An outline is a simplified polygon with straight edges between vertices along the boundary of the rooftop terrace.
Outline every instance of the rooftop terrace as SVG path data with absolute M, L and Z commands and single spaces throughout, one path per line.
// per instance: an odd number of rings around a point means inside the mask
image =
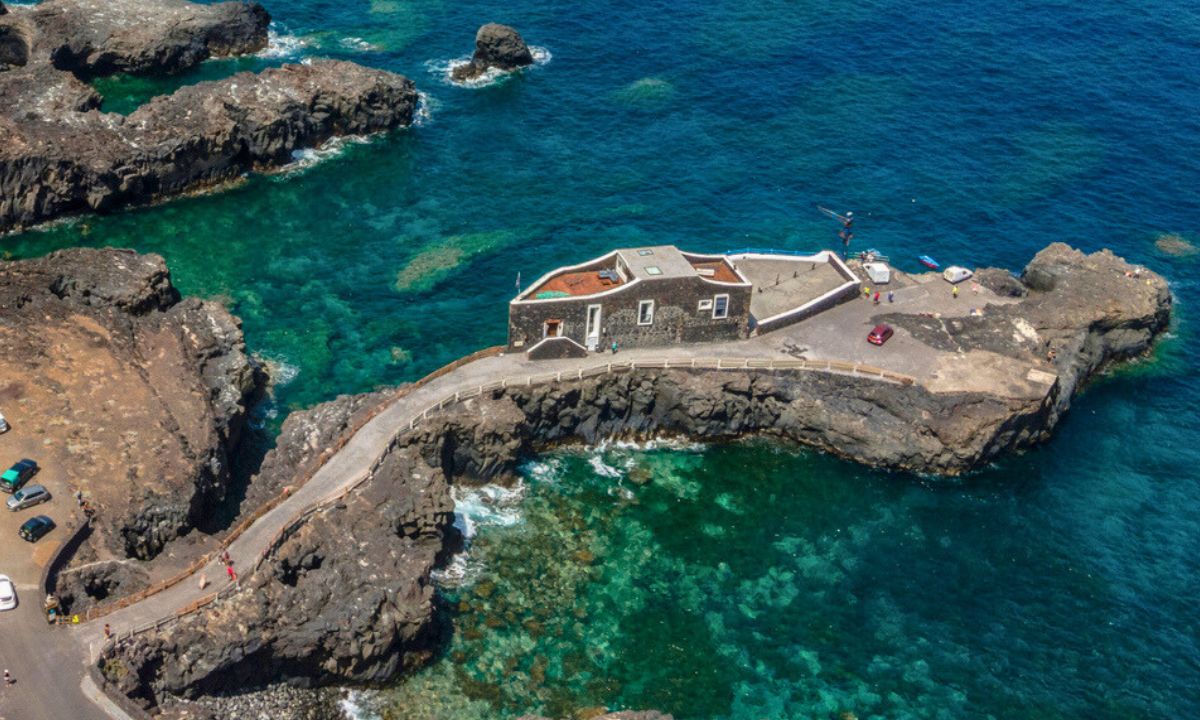
M 747 282 L 723 256 L 684 253 L 674 246 L 664 245 L 638 248 L 623 248 L 583 264 L 561 268 L 541 277 L 527 290 L 519 296 L 518 300 L 545 300 L 567 297 L 582 297 L 599 294 L 632 282 L 662 279 L 697 277 L 720 283 L 743 283 Z

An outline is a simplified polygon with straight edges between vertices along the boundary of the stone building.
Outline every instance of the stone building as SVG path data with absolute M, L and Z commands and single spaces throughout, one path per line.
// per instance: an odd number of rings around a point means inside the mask
M 748 249 L 721 255 L 686 253 L 671 245 L 620 249 L 582 264 L 560 268 L 542 276 L 510 302 L 508 350 L 527 353 L 531 359 L 584 356 L 589 351 L 607 351 L 615 341 L 620 349 L 741 339 L 791 325 L 860 295 L 862 283 L 836 253 L 827 250 L 811 253 Z
M 532 358 L 570 357 L 610 348 L 615 341 L 620 349 L 745 338 L 749 335 L 752 285 L 724 256 L 686 253 L 671 245 L 620 249 L 582 264 L 560 268 L 544 275 L 509 303 L 509 350 L 528 352 Z

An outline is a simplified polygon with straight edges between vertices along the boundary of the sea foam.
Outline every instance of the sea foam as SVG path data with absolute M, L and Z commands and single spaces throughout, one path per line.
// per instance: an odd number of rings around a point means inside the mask
M 268 29 L 268 46 L 255 55 L 265 59 L 293 59 L 299 56 L 308 47 L 308 43 L 305 39 L 290 33 L 283 26 L 276 22 L 272 22 Z
M 471 542 L 481 527 L 508 527 L 518 524 L 522 519 L 520 508 L 527 491 L 526 485 L 522 481 L 511 487 L 491 485 L 475 488 L 451 487 L 451 495 L 455 504 L 454 525 L 463 536 L 465 546 L 463 551 L 454 555 L 446 566 L 434 571 L 433 578 L 438 584 L 445 586 L 455 586 L 469 583 L 478 573 L 479 565 L 473 561 L 470 551 Z
M 441 78 L 443 82 L 460 87 L 471 88 L 479 88 L 491 86 L 514 74 L 517 71 L 506 71 L 495 68 L 489 68 L 479 77 L 464 81 L 453 80 L 452 73 L 454 69 L 470 62 L 472 56 L 468 55 L 449 60 L 438 60 L 428 61 L 425 65 L 429 72 Z M 528 46 L 534 61 L 533 68 L 548 64 L 554 56 L 547 48 L 538 46 Z

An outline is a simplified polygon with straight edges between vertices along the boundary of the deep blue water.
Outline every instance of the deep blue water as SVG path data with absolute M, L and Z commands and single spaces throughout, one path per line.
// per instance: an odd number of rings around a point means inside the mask
M 76 244 L 113 244 L 163 253 L 184 292 L 225 297 L 244 320 L 249 345 L 295 376 L 276 393 L 281 411 L 419 376 L 473 349 L 503 341 L 505 305 L 519 270 L 526 278 L 622 244 L 668 242 L 699 251 L 754 246 L 808 249 L 831 245 L 835 228 L 814 210 L 817 203 L 856 212 L 859 247 L 876 247 L 905 263 L 924 252 L 946 263 L 1020 267 L 1044 244 L 1061 240 L 1090 251 L 1106 246 L 1171 278 L 1178 301 L 1176 337 L 1151 361 L 1090 389 L 1051 443 L 951 488 L 927 488 L 914 478 L 867 472 L 841 461 L 750 447 L 631 454 L 657 474 L 643 503 L 613 518 L 602 488 L 615 482 L 573 455 L 557 458 L 556 482 L 531 474 L 523 523 L 482 527 L 477 552 L 487 574 L 520 583 L 519 562 L 487 549 L 550 537 L 561 526 L 602 545 L 607 533 L 637 533 L 656 561 L 639 564 L 612 552 L 570 581 L 571 592 L 541 593 L 560 619 L 584 606 L 602 638 L 638 637 L 586 671 L 546 670 L 543 694 L 497 690 L 496 668 L 519 677 L 499 654 L 554 658 L 587 652 L 600 641 L 586 633 L 548 640 L 486 625 L 480 639 L 462 639 L 475 614 L 459 617 L 459 661 L 448 660 L 417 681 L 458 709 L 441 717 L 517 715 L 521 701 L 570 712 L 591 705 L 665 707 L 684 717 L 986 717 L 1200 717 L 1197 582 L 1200 414 L 1191 400 L 1198 364 L 1191 351 L 1198 260 L 1156 252 L 1156 237 L 1175 232 L 1200 244 L 1200 85 L 1200 6 L 1165 2 L 808 2 L 775 0 L 557 3 L 415 0 L 267 2 L 282 35 L 304 44 L 275 57 L 207 63 L 199 72 L 167 81 L 105 81 L 110 109 L 126 112 L 151 90 L 309 56 L 338 56 L 405 73 L 428 95 L 429 118 L 419 127 L 355 146 L 293 174 L 253 179 L 229 191 L 102 218 L 89 218 L 0 241 L 18 257 Z M 444 63 L 470 52 L 475 27 L 486 21 L 509 22 L 552 56 L 548 63 L 486 88 L 465 89 L 444 81 Z M 770 568 L 789 573 L 768 601 L 739 610 L 737 583 L 765 579 Z M 763 553 L 763 565 L 720 570 L 729 553 L 754 554 L 765 526 L 796 552 Z M 660 507 L 658 475 L 683 478 L 701 488 Z M 710 526 L 729 543 L 698 555 L 677 541 Z M 650 581 L 666 572 L 689 594 L 677 605 Z M 772 515 L 755 505 L 760 484 L 783 493 Z M 585 599 L 615 582 L 628 606 Z M 804 574 L 788 558 L 838 570 Z M 551 560 L 561 541 L 539 544 Z M 487 706 L 454 704 L 454 693 Z M 725 514 L 728 503 L 757 509 Z

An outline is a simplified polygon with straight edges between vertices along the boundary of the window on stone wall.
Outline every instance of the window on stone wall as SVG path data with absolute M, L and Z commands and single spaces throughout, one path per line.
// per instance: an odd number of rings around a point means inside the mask
M 715 295 L 713 302 L 713 313 L 712 317 L 715 319 L 722 319 L 728 317 L 728 311 L 729 295 L 725 294 L 720 295 Z
M 702 312 L 707 311 L 711 311 L 713 307 L 713 300 L 709 299 L 705 299 L 698 302 L 698 311 Z
M 653 322 L 655 304 L 653 300 L 644 300 L 639 302 L 638 311 L 638 325 L 651 325 Z

